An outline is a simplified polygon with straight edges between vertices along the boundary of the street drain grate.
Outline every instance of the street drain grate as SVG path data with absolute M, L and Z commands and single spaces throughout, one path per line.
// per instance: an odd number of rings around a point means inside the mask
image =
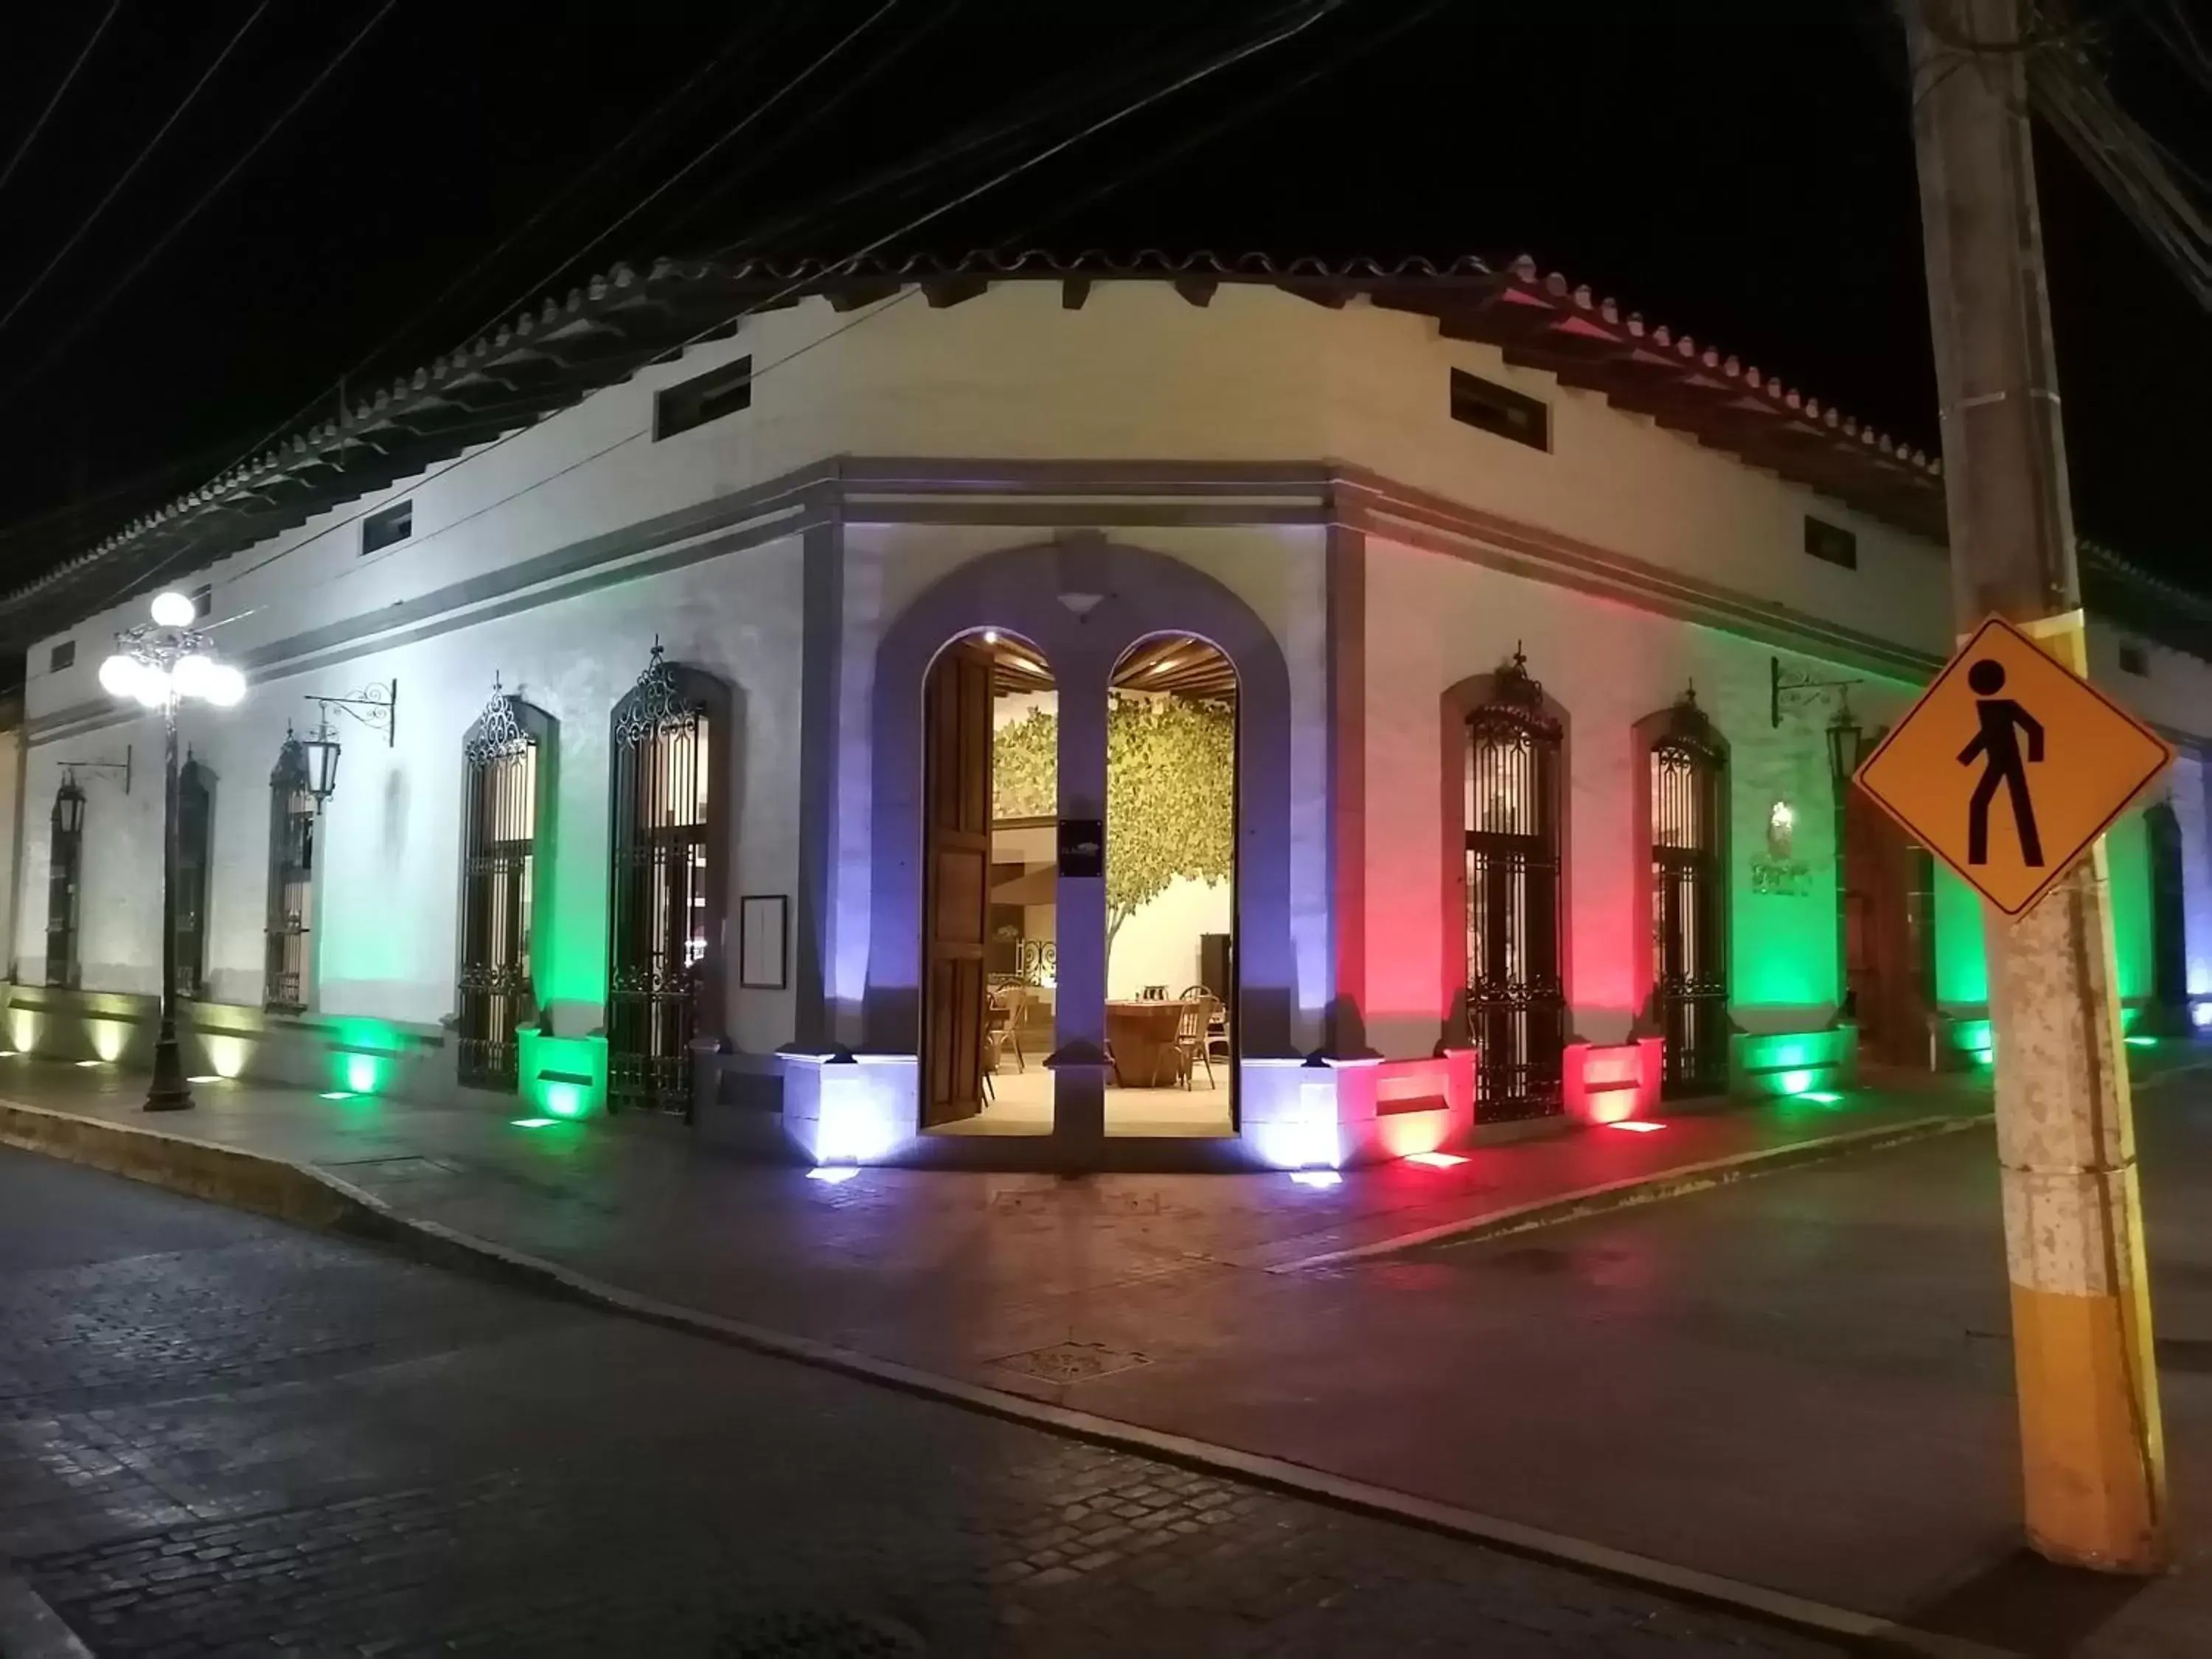
M 1010 1356 L 991 1362 L 997 1366 L 1043 1381 L 1065 1383 L 1082 1381 L 1151 1364 L 1142 1353 L 1110 1348 L 1100 1344 L 1070 1341 Z
M 850 1614 L 790 1610 L 739 1613 L 725 1620 L 709 1651 L 713 1659 L 924 1659 L 927 1646 L 912 1631 L 890 1620 Z

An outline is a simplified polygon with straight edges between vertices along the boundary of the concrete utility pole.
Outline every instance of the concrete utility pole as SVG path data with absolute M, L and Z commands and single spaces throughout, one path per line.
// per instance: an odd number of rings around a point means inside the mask
M 2129 1085 L 2121 1038 L 2105 854 L 2101 840 L 2092 855 L 2015 923 L 1990 909 L 1985 926 L 1996 1070 L 1996 1104 L 2029 1541 L 2055 1561 L 2114 1571 L 2155 1571 L 2168 1556 L 2166 1492 Z M 1955 610 L 1961 631 L 1994 611 L 2024 627 L 2066 666 L 2085 675 L 2084 627 L 2057 388 L 2027 114 L 2028 55 L 2034 49 L 2033 0 L 1899 0 L 1909 42 L 1930 307 L 1938 373 Z

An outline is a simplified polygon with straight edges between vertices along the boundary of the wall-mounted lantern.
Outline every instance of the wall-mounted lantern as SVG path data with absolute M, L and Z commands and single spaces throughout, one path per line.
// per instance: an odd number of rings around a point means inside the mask
M 319 814 L 333 795 L 342 745 L 333 733 L 329 714 L 334 707 L 368 729 L 383 731 L 389 748 L 396 744 L 397 680 L 374 684 L 356 693 L 343 696 L 307 696 L 307 700 L 319 705 L 319 720 L 315 734 L 298 740 L 308 760 L 309 789 Z

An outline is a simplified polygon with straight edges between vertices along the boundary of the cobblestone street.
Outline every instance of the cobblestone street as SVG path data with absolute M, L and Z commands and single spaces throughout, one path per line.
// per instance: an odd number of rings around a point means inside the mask
M 552 1304 L 68 1166 L 0 1152 L 0 1550 L 100 1655 L 421 1653 L 835 1655 L 1804 1655 L 1819 1645 L 1538 1565 L 599 1314 Z

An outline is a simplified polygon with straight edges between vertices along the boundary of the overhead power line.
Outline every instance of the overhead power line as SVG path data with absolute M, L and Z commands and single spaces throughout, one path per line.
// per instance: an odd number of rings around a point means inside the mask
M 0 404 L 4 403 L 36 379 L 91 326 L 106 310 L 166 249 L 313 97 L 398 3 L 398 0 L 387 0 L 231 165 L 80 318 L 75 325 L 61 335 L 37 363 L 0 391 Z
M 2162 144 L 2124 111 L 2087 48 L 2069 41 L 2055 41 L 2028 58 L 2028 83 L 2033 105 L 2154 252 L 2204 307 L 2212 311 L 2212 212 L 2192 190 L 2212 188 L 2182 157 Z M 2181 40 L 2194 44 L 2185 26 Z
M 848 76 L 820 100 L 811 100 L 800 118 L 752 149 L 733 165 L 720 173 L 714 184 L 663 224 L 660 234 L 668 237 L 741 182 L 753 176 L 799 137 L 830 116 L 872 83 L 915 46 L 960 13 L 965 0 L 942 0 L 918 27 L 855 74 Z
M 729 144 L 834 60 L 852 43 L 899 4 L 902 0 L 884 0 L 882 3 L 773 94 L 750 109 L 650 192 L 529 287 L 497 313 L 485 326 L 490 326 L 532 299 L 540 290 Z
M 417 307 L 330 382 L 239 451 L 220 472 L 263 451 L 334 393 L 341 393 L 347 381 L 383 355 L 529 233 L 580 187 L 637 140 L 728 61 L 740 47 L 757 39 L 768 22 L 757 14 L 729 36 L 717 53 L 644 114 L 613 145 L 601 151 L 585 168 L 573 175 L 520 224 L 422 306 Z
M 847 256 L 799 276 L 738 310 L 737 317 L 777 307 L 814 283 L 855 268 L 881 249 L 1087 139 L 1182 91 L 1301 34 L 1351 0 L 1306 0 L 1306 3 L 1273 14 L 1270 22 L 1280 22 L 1260 37 L 1243 39 L 1150 92 L 1141 95 L 890 232 L 872 239 Z M 849 321 L 753 372 L 755 381 L 902 303 L 909 295 L 902 294 L 859 313 Z M 532 427 L 525 421 L 513 430 L 423 473 L 417 487 L 508 443 Z M 207 539 L 203 533 L 132 581 L 133 592 L 154 584 L 201 550 Z M 732 319 L 726 316 L 698 330 L 667 350 L 678 353 L 723 331 Z M 634 441 L 642 434 L 632 433 L 564 469 L 565 472 Z M 297 548 L 280 550 L 231 579 L 249 575 Z
M 6 326 L 88 233 L 116 197 L 156 149 L 269 8 L 271 0 L 260 0 L 180 101 L 61 247 L 0 318 L 0 330 Z
M 4 189 L 77 76 L 120 8 L 121 0 L 111 0 L 106 12 L 102 15 L 74 61 L 3 167 L 0 167 L 0 191 Z

